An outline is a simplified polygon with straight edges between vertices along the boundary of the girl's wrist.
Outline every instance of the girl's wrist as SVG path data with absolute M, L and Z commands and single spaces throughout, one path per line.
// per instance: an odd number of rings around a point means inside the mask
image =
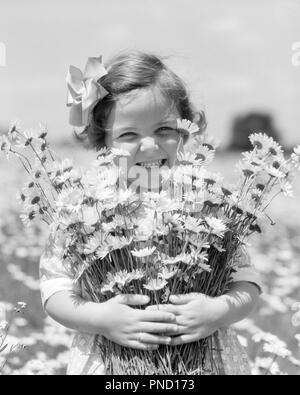
M 233 323 L 231 319 L 231 312 L 228 301 L 225 294 L 221 296 L 213 298 L 214 300 L 215 309 L 216 325 L 218 329 L 222 328 L 227 327 Z

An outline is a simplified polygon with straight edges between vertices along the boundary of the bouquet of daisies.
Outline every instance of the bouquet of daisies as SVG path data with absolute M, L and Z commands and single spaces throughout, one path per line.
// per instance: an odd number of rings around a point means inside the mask
M 169 168 L 161 168 L 159 172 L 161 187 L 157 192 L 136 193 L 125 181 L 119 164 L 129 153 L 115 149 L 102 149 L 88 171 L 77 170 L 67 158 L 60 162 L 48 146 L 46 129 L 35 132 L 23 132 L 14 126 L 7 136 L 1 137 L 0 146 L 6 155 L 15 154 L 31 178 L 19 196 L 24 208 L 22 218 L 26 224 L 37 218 L 45 221 L 56 235 L 56 247 L 64 264 L 80 286 L 83 298 L 96 302 L 102 302 L 122 293 L 149 295 L 152 304 L 168 303 L 169 295 L 199 292 L 215 298 L 227 291 L 232 280 L 241 250 L 247 239 L 253 232 L 261 232 L 261 222 L 267 217 L 266 210 L 276 194 L 292 195 L 291 179 L 295 169 L 300 168 L 300 147 L 295 148 L 291 156 L 286 159 L 281 148 L 275 141 L 263 134 L 251 134 L 252 151 L 243 153 L 243 158 L 238 165 L 239 181 L 234 186 L 226 184 L 221 176 L 206 169 L 215 156 L 215 144 L 207 134 L 197 135 L 197 126 L 186 120 L 178 120 L 178 129 L 181 135 L 176 166 Z M 106 339 L 99 339 L 99 352 L 103 354 L 107 374 L 210 374 L 216 370 L 213 358 L 213 336 L 196 342 L 175 346 L 161 346 L 157 351 L 142 351 L 123 347 Z M 185 134 L 189 135 L 188 143 L 182 148 L 182 139 Z M 34 155 L 26 153 L 29 148 Z

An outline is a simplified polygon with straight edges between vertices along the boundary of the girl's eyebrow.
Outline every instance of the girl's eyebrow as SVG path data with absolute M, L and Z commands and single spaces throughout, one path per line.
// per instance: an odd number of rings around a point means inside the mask
M 125 127 L 123 128 L 118 128 L 114 129 L 114 133 L 115 132 L 119 134 L 120 134 L 127 131 L 137 131 L 137 128 L 131 127 Z

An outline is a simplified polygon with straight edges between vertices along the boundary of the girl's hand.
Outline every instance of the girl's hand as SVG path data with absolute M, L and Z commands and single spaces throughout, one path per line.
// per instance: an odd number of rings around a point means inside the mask
M 170 336 L 161 335 L 161 333 L 169 333 L 174 335 L 178 331 L 178 327 L 175 322 L 175 316 L 172 312 L 164 311 L 135 309 L 128 306 L 143 305 L 149 303 L 149 297 L 144 295 L 137 295 L 123 294 L 115 297 L 106 302 L 101 303 L 101 316 L 105 318 L 105 322 L 101 322 L 101 334 L 110 340 L 123 346 L 144 350 L 153 350 L 158 348 L 159 344 L 170 344 L 172 340 Z
M 171 295 L 169 300 L 172 304 L 164 304 L 156 306 L 150 306 L 145 309 L 148 311 L 154 311 L 158 309 L 163 312 L 173 313 L 176 317 L 176 322 L 179 328 L 177 337 L 173 335 L 170 345 L 176 345 L 193 342 L 209 336 L 221 327 L 220 322 L 220 317 L 224 315 L 225 306 L 219 302 L 218 298 L 212 298 L 200 293 L 189 293 L 191 294 L 175 295 Z M 172 335 L 171 333 L 167 333 L 167 335 Z

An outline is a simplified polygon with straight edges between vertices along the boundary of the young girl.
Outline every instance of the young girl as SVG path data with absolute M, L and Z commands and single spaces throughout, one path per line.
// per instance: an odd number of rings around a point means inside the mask
M 150 302 L 146 295 L 119 295 L 104 303 L 95 303 L 84 300 L 77 286 L 56 255 L 54 247 L 55 235 L 51 235 L 40 264 L 42 299 L 46 312 L 55 320 L 67 327 L 78 331 L 73 342 L 67 374 L 105 374 L 101 356 L 95 342 L 96 335 L 101 335 L 121 345 L 142 350 L 156 350 L 161 344 L 176 345 L 196 341 L 206 337 L 225 327 L 246 317 L 252 310 L 258 299 L 261 287 L 259 278 L 245 254 L 240 255 L 240 269 L 234 274 L 234 281 L 227 295 L 213 298 L 197 293 L 171 296 L 169 304 L 161 306 L 147 306 L 144 310 L 133 308 L 138 305 L 146 305 Z M 139 52 L 122 53 L 113 59 L 104 67 L 101 62 L 101 58 L 90 58 L 84 74 L 72 67 L 68 76 L 69 94 L 69 104 L 71 108 L 70 122 L 76 126 L 86 126 L 83 135 L 94 149 L 99 150 L 102 146 L 121 148 L 130 152 L 128 167 L 142 166 L 146 169 L 163 163 L 170 167 L 174 164 L 179 137 L 176 127 L 176 120 L 180 118 L 198 122 L 200 133 L 205 127 L 205 118 L 203 113 L 195 113 L 190 102 L 186 89 L 181 79 L 164 64 L 157 56 Z M 230 331 L 219 331 L 220 350 L 217 362 L 223 366 L 223 372 L 227 374 L 250 374 L 248 362 L 235 337 Z

